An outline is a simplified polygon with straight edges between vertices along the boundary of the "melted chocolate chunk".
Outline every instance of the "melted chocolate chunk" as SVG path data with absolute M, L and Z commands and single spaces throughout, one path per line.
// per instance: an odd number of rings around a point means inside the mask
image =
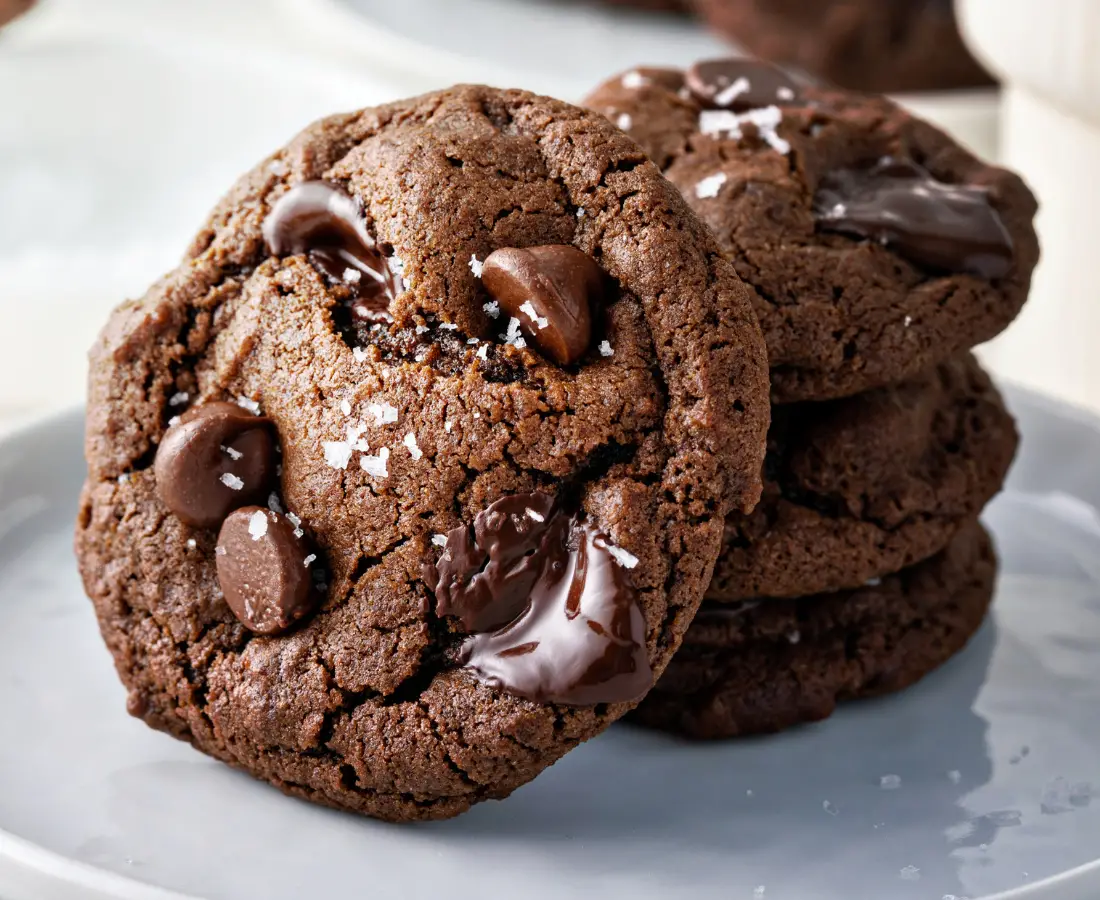
M 685 74 L 685 83 L 695 99 L 703 106 L 714 109 L 727 109 L 738 113 L 774 105 L 790 105 L 801 101 L 801 89 L 799 84 L 781 69 L 758 60 L 739 58 L 727 58 L 696 62 Z
M 589 348 L 592 331 L 592 307 L 602 299 L 604 278 L 601 268 L 586 254 L 571 246 L 549 245 L 523 249 L 509 248 L 493 251 L 485 261 L 481 277 L 485 288 L 502 309 L 519 321 L 521 331 L 548 357 L 560 365 L 571 364 L 581 358 Z
M 157 495 L 173 514 L 185 523 L 197 527 L 215 527 L 235 508 L 263 501 L 275 477 L 275 445 L 271 420 L 251 414 L 233 403 L 217 401 L 192 408 L 182 415 L 178 423 L 168 429 L 158 448 L 154 463 Z
M 425 566 L 425 581 L 435 590 L 438 614 L 457 617 L 470 635 L 462 647 L 462 662 L 487 684 L 536 701 L 583 705 L 629 701 L 640 698 L 653 684 L 645 644 L 645 622 L 625 566 L 637 563 L 630 555 L 612 546 L 605 535 L 559 508 L 550 496 L 533 492 L 499 499 L 476 517 L 472 529 L 463 525 L 449 532 L 443 555 L 435 566 Z
M 228 605 L 238 620 L 253 632 L 266 635 L 281 633 L 310 612 L 321 598 L 313 588 L 311 566 L 316 558 L 310 554 L 304 539 L 296 536 L 296 528 L 284 515 L 256 506 L 235 510 L 225 521 L 219 533 L 216 554 L 218 580 Z
M 401 290 L 400 278 L 367 231 L 361 209 L 357 201 L 337 186 L 321 181 L 300 183 L 279 199 L 263 224 L 263 235 L 271 252 L 278 256 L 307 254 L 312 264 L 331 281 L 346 286 L 351 296 L 349 304 L 353 321 L 390 322 L 389 305 Z
M 911 161 L 885 157 L 869 167 L 833 171 L 822 180 L 814 199 L 815 218 L 822 229 L 878 241 L 918 264 L 940 271 L 967 272 L 988 280 L 1006 276 L 1014 264 L 1013 240 L 985 190 L 977 186 L 947 184 L 936 180 L 927 170 Z

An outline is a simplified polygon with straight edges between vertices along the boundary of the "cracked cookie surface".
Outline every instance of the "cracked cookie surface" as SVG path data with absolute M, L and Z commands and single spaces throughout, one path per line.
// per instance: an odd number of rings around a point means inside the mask
M 682 71 L 644 68 L 609 79 L 584 101 L 627 131 L 677 186 L 714 233 L 744 280 L 756 289 L 755 304 L 769 350 L 773 398 L 777 403 L 838 398 L 903 380 L 995 336 L 1014 319 L 1026 299 L 1039 252 L 1034 227 L 1035 199 L 1018 175 L 980 161 L 939 130 L 883 98 L 791 84 L 792 88 L 758 101 L 753 109 L 736 108 L 756 80 L 775 77 L 769 66 L 752 73 L 744 63 L 729 63 L 728 83 L 718 82 L 717 101 L 728 91 L 726 109 L 693 92 Z M 920 177 L 895 172 L 894 186 L 908 183 L 918 188 L 899 200 L 911 204 L 921 196 L 967 194 L 971 214 L 983 213 L 1011 253 L 1005 264 L 990 270 L 967 259 L 952 260 L 905 253 L 904 241 L 890 241 L 881 229 L 868 236 L 835 219 L 856 204 L 836 195 L 838 175 L 863 177 L 884 159 L 911 167 Z M 924 249 L 958 246 L 960 236 L 978 230 L 969 226 L 949 234 L 958 210 L 923 209 L 917 214 L 903 208 L 898 211 L 908 227 L 944 227 L 944 234 L 923 233 Z
M 757 597 L 795 597 L 853 588 L 937 554 L 1000 490 L 1019 443 L 1014 423 L 995 387 L 972 356 L 963 355 L 904 383 L 839 400 L 776 407 L 765 468 L 764 498 L 753 513 L 732 515 L 707 600 L 731 602 Z
M 992 542 L 980 525 L 973 521 L 964 527 L 940 555 L 857 590 L 792 599 L 751 601 L 737 607 L 703 605 L 672 665 L 630 718 L 642 724 L 702 739 L 725 738 L 776 731 L 829 717 L 838 702 L 889 693 L 908 687 L 961 651 L 981 625 L 992 601 L 997 566 Z
M 464 633 L 454 617 L 438 614 L 424 571 L 440 559 L 446 539 L 502 498 L 535 492 L 568 504 L 625 560 L 644 630 L 644 655 L 656 676 L 674 654 L 711 577 L 727 513 L 756 503 L 768 421 L 767 363 L 748 292 L 702 225 L 634 143 L 592 113 L 523 92 L 466 86 L 318 122 L 244 177 L 217 207 L 180 264 L 141 299 L 118 307 L 91 353 L 86 449 L 89 470 L 75 540 L 82 575 L 135 716 L 291 794 L 391 820 L 446 818 L 484 799 L 502 798 L 631 708 L 629 701 L 577 706 L 536 702 L 488 685 L 455 661 Z M 216 529 L 185 525 L 158 497 L 152 458 L 175 417 L 190 407 L 228 399 L 271 422 L 282 452 L 277 483 L 269 527 L 305 532 L 323 596 L 315 611 L 283 635 L 256 635 L 231 613 L 218 583 Z M 607 302 L 594 312 L 591 349 L 573 364 L 552 364 L 502 318 L 480 283 L 481 268 L 493 250 L 567 244 L 595 260 L 611 286 Z M 356 276 L 313 254 L 273 256 L 264 240 L 264 223 L 293 187 L 319 180 L 354 199 L 366 234 L 400 282 L 383 321 L 355 320 Z M 262 514 L 243 511 L 236 542 L 271 534 Z

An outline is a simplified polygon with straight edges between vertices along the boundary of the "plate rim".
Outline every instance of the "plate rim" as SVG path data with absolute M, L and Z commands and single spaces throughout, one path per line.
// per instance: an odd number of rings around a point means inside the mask
M 12 900 L 203 900 L 198 897 L 151 885 L 143 881 L 82 862 L 18 836 L 0 827 L 0 889 Z M 1077 893 L 1082 890 L 1100 890 L 1100 859 L 1094 860 L 1035 882 L 982 898 L 988 900 L 1081 900 L 1096 894 Z M 1100 413 L 998 376 L 994 382 L 1005 392 L 1009 409 L 1021 403 L 1031 405 L 1100 433 Z M 80 421 L 84 416 L 84 405 L 74 405 L 21 418 L 0 428 L 0 452 L 31 438 L 40 430 Z

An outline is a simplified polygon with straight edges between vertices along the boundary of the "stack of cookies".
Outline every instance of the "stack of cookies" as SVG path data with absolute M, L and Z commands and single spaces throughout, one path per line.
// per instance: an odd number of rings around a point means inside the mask
M 703 607 L 668 670 L 634 715 L 639 722 L 705 739 L 771 731 L 830 715 L 839 700 L 893 691 L 912 683 L 959 651 L 982 622 L 993 592 L 994 550 L 976 518 L 1003 483 L 1018 442 L 1014 424 L 996 390 L 969 351 L 1010 324 L 1026 299 L 1039 250 L 1032 224 L 1036 202 L 1018 176 L 979 161 L 941 132 L 880 97 L 807 87 L 768 65 L 739 59 L 699 63 L 687 71 L 641 68 L 606 81 L 585 102 L 633 135 L 711 229 L 725 254 L 752 288 L 770 356 L 773 418 L 764 470 L 764 499 L 754 512 L 728 518 L 724 547 Z

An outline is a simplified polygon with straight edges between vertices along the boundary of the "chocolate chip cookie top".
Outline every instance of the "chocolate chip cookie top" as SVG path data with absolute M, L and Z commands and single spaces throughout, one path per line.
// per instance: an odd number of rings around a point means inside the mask
M 769 439 L 764 498 L 751 515 L 733 514 L 727 524 L 726 542 L 707 593 L 708 600 L 729 603 L 757 597 L 795 597 L 856 587 L 929 557 L 941 550 L 1000 490 L 1019 443 L 1014 423 L 997 391 L 975 360 L 967 353 L 904 383 L 839 400 L 777 407 Z
M 635 70 L 607 81 L 585 101 L 636 138 L 713 231 L 743 278 L 756 288 L 755 304 L 768 343 L 774 400 L 783 402 L 844 396 L 907 378 L 999 333 L 1015 317 L 1027 296 L 1039 249 L 1033 225 L 1036 201 L 1017 175 L 981 162 L 938 130 L 882 98 L 814 88 L 794 81 L 762 63 L 729 60 L 700 63 L 687 73 L 671 70 Z
M 679 194 L 633 143 L 596 114 L 527 93 L 466 86 L 318 122 L 242 179 L 216 209 L 180 266 L 140 299 L 117 309 L 92 352 L 86 451 L 90 471 L 76 541 L 83 575 L 134 708 L 149 722 L 292 793 L 392 820 L 449 817 L 486 798 L 502 797 L 630 708 L 675 651 L 709 581 L 727 512 L 757 502 L 768 417 L 766 355 L 748 291 Z M 234 455 L 242 428 L 251 441 L 274 435 L 277 461 L 266 514 L 255 496 L 270 470 Z M 224 400 L 256 415 L 253 428 L 215 407 L 218 430 L 181 415 Z M 170 437 L 179 444 L 164 464 L 181 480 L 165 490 L 152 463 Z M 177 430 L 198 427 L 205 442 L 182 458 Z M 208 459 L 209 479 L 194 490 L 195 459 Z

